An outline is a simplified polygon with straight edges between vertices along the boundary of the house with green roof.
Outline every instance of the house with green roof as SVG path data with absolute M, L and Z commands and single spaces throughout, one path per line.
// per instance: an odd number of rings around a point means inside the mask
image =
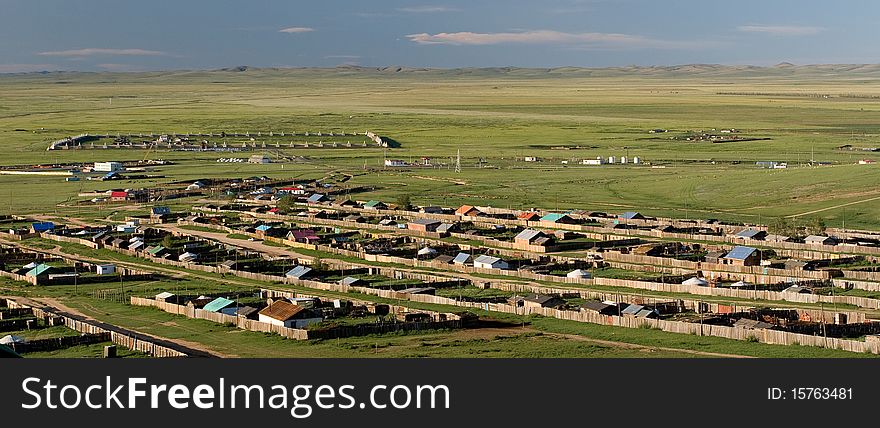
M 25 276 L 30 277 L 36 278 L 43 277 L 48 277 L 48 275 L 53 268 L 46 264 L 40 263 L 25 273 Z
M 576 222 L 575 220 L 566 214 L 562 213 L 549 213 L 540 218 L 540 221 L 544 221 L 553 223 L 564 224 L 575 224 Z
M 222 297 L 218 297 L 205 305 L 202 309 L 206 311 L 215 313 L 220 312 L 229 307 L 235 305 L 235 302 L 229 299 Z

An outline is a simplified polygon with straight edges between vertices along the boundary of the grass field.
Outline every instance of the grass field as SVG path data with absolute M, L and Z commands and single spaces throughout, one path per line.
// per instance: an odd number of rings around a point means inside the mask
M 147 213 L 147 207 L 134 205 L 74 206 L 80 192 L 157 186 L 206 178 L 239 178 L 264 175 L 280 179 L 312 179 L 349 174 L 345 187 L 371 186 L 376 190 L 351 196 L 356 199 L 395 202 L 401 194 L 410 196 L 413 203 L 452 206 L 466 203 L 501 207 L 561 210 L 639 211 L 647 215 L 770 223 L 781 217 L 806 224 L 821 218 L 827 225 L 880 230 L 880 165 L 857 165 L 861 158 L 880 160 L 880 152 L 861 150 L 880 146 L 880 70 L 817 66 L 786 69 L 695 67 L 690 69 L 536 70 L 502 69 L 386 73 L 355 68 L 328 70 L 267 70 L 147 73 L 55 73 L 0 76 L 0 166 L 117 160 L 166 159 L 175 164 L 154 168 L 155 179 L 65 182 L 61 176 L 0 175 L 0 214 L 41 214 L 56 217 L 71 216 L 99 223 Z M 638 329 L 622 329 L 539 317 L 491 316 L 524 327 L 374 336 L 333 341 L 297 342 L 91 297 L 92 291 L 117 285 L 31 288 L 0 279 L 4 293 L 54 298 L 100 320 L 140 331 L 193 342 L 229 356 L 411 357 L 504 356 L 688 357 L 715 354 L 778 357 L 861 356 L 830 349 L 775 346 Z M 245 157 L 251 154 L 129 149 L 45 150 L 50 141 L 77 134 L 223 132 L 360 132 L 369 130 L 397 141 L 401 147 L 288 148 L 303 137 L 254 137 L 256 144 L 267 143 L 266 154 L 297 159 L 263 165 L 215 162 L 219 157 Z M 150 295 L 161 291 L 250 295 L 262 284 L 251 280 L 232 283 L 217 275 L 200 276 L 181 268 L 178 276 L 124 284 L 129 294 Z M 59 248 L 83 256 L 160 268 L 148 262 L 109 251 L 33 238 L 25 243 L 45 249 Z M 760 141 L 718 143 L 682 140 L 687 135 L 731 128 Z M 642 164 L 581 166 L 579 160 L 600 157 L 640 157 Z M 506 293 L 466 288 L 441 290 L 440 294 L 473 298 L 503 297 Z M 422 157 L 432 158 L 433 167 L 382 168 L 383 157 L 417 163 Z M 629 278 L 646 274 L 611 268 L 594 272 L 599 276 Z M 788 169 L 757 169 L 755 161 L 788 162 Z M 100 347 L 87 347 L 54 356 L 88 356 L 100 351 Z M 174 212 L 187 212 L 194 199 L 168 201 Z M 451 160 L 460 150 L 462 173 L 454 173 Z M 303 255 L 331 257 L 319 251 L 295 249 Z M 424 309 L 449 310 L 455 308 L 413 304 Z M 541 162 L 524 162 L 526 156 L 539 157 Z M 827 166 L 809 166 L 811 159 Z M 658 127 L 669 132 L 648 133 Z
M 143 150 L 44 151 L 48 141 L 82 132 L 311 131 L 379 132 L 403 145 L 386 153 L 373 149 L 280 149 L 288 154 L 307 157 L 306 163 L 257 165 L 215 163 L 220 154 L 159 151 L 148 156 L 180 162 L 159 172 L 168 180 L 263 175 L 316 178 L 336 169 L 356 173 L 349 185 L 379 185 L 378 191 L 358 197 L 392 200 L 400 193 L 411 194 L 415 203 L 477 203 L 511 207 L 577 208 L 616 211 L 635 209 L 649 214 L 767 221 L 778 216 L 823 217 L 830 226 L 846 222 L 848 227 L 879 227 L 880 201 L 876 188 L 877 166 L 854 164 L 873 153 L 835 149 L 847 143 L 855 147 L 878 147 L 880 104 L 877 72 L 830 69 L 783 71 L 770 68 L 760 71 L 630 72 L 584 72 L 491 71 L 381 74 L 364 71 L 265 70 L 134 74 L 55 74 L 0 77 L 0 147 L 4 147 L 3 165 L 71 161 L 143 159 Z M 143 180 L 119 183 L 64 183 L 59 177 L 0 176 L 0 201 L 11 210 L 48 211 L 83 189 L 146 185 Z M 690 130 L 738 128 L 743 136 L 766 137 L 767 141 L 724 143 L 672 141 L 668 138 Z M 562 160 L 613 156 L 638 157 L 663 169 L 642 166 L 564 167 Z M 428 156 L 445 167 L 364 172 L 364 166 L 377 167 L 383 156 L 410 160 Z M 788 170 L 761 170 L 753 165 L 758 160 L 788 161 Z M 456 174 L 448 168 L 449 160 L 460 148 L 464 172 Z M 527 163 L 516 160 L 525 156 L 539 156 L 545 162 Z M 833 164 L 826 167 L 804 166 L 811 159 Z M 665 134 L 647 134 L 653 127 L 671 130 Z M 553 150 L 557 146 L 579 146 L 583 149 Z M 480 157 L 487 168 L 476 169 Z M 28 197 L 15 193 L 27 188 Z

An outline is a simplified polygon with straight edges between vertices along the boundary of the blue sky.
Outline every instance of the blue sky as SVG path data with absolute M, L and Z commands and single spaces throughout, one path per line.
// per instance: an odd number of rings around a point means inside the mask
M 123 71 L 171 69 L 207 69 L 245 65 L 263 67 L 330 67 L 342 64 L 371 66 L 463 67 L 518 66 L 525 67 L 659 65 L 705 63 L 770 65 L 782 62 L 803 63 L 880 63 L 880 2 L 867 0 L 834 1 L 754 0 L 722 1 L 700 0 L 534 0 L 480 1 L 248 0 L 0 0 L 0 72 L 52 70 Z

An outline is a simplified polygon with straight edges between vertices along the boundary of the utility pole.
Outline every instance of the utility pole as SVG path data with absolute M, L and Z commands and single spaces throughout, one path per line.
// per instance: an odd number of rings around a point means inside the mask
M 461 164 L 460 149 L 458 149 L 457 152 L 455 163 L 455 173 L 461 173 Z

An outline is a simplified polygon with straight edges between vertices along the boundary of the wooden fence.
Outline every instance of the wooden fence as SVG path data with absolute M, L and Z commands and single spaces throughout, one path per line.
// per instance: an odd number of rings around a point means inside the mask
M 110 341 L 115 344 L 137 351 L 142 352 L 154 357 L 184 357 L 189 356 L 185 353 L 142 338 L 130 336 L 122 333 L 106 329 L 90 321 L 76 319 L 66 315 L 56 312 L 52 309 L 48 308 L 39 308 L 30 306 L 19 302 L 14 299 L 6 298 L 6 305 L 11 308 L 32 308 L 34 313 L 35 317 L 50 320 L 50 325 L 57 325 L 58 321 L 65 326 L 81 333 L 90 334 L 102 334 L 106 333 L 110 334 Z

